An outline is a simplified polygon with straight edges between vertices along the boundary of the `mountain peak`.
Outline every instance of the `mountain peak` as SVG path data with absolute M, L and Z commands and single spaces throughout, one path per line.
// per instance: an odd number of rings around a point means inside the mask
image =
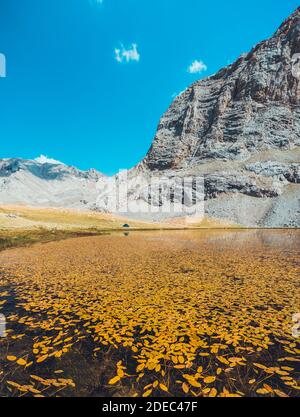
M 300 162 L 300 61 L 298 55 L 300 51 L 300 7 L 281 26 L 273 36 L 255 46 L 250 52 L 239 57 L 235 62 L 211 77 L 197 81 L 178 96 L 161 119 L 152 145 L 145 158 L 137 169 L 148 174 L 183 177 L 188 176 L 204 178 L 205 213 L 208 217 L 225 218 L 238 224 L 254 226 L 260 225 L 276 227 L 289 226 L 299 226 L 300 222 Z
M 300 126 L 299 122 L 300 80 L 294 66 L 293 55 L 300 52 L 300 7 L 281 26 L 276 35 L 260 43 L 247 54 L 242 56 L 233 64 L 221 70 L 214 76 L 196 82 L 174 101 L 159 123 L 155 139 L 144 161 L 145 165 L 151 170 L 159 170 L 183 168 L 193 163 L 203 164 L 211 160 L 246 160 L 256 153 L 271 150 L 288 150 L 300 146 Z
M 64 207 L 84 209 L 93 209 L 98 195 L 98 183 L 104 179 L 104 175 L 95 170 L 82 171 L 74 167 L 65 165 L 58 161 L 42 155 L 34 160 L 30 160 L 18 158 L 4 159 L 0 159 L 0 200 L 1 204 L 25 204 L 40 207 Z
M 63 163 L 59 161 L 48 157 L 42 154 L 33 160 L 41 164 L 61 165 L 65 165 Z
M 300 7 L 298 7 L 293 14 L 288 17 L 281 25 L 275 34 L 275 35 L 284 34 L 288 33 L 290 30 L 296 26 L 298 26 L 298 31 L 300 28 Z

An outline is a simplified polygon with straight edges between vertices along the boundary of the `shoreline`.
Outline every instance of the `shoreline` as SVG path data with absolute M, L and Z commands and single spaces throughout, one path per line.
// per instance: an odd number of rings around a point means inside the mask
M 73 239 L 85 237 L 94 237 L 121 233 L 125 234 L 143 232 L 166 232 L 203 231 L 220 231 L 228 232 L 231 231 L 239 232 L 254 231 L 284 231 L 289 232 L 300 231 L 300 228 L 269 228 L 247 227 L 173 227 L 161 226 L 163 227 L 143 228 L 121 228 L 99 229 L 77 229 L 73 230 L 69 229 L 48 229 L 44 228 L 34 229 L 0 229 L 0 252 L 5 250 L 23 247 L 29 247 L 35 244 L 43 243 L 47 243 L 69 239 Z

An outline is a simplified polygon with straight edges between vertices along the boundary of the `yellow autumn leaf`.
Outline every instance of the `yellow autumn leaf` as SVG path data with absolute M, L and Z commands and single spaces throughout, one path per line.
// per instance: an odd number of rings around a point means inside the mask
M 41 392 L 41 391 L 32 386 L 29 386 L 28 388 L 30 392 L 31 392 L 35 394 L 40 394 Z
M 30 375 L 31 378 L 38 381 L 39 382 L 44 382 L 44 379 L 38 376 L 34 375 Z
M 269 394 L 269 391 L 264 388 L 261 388 L 257 390 L 256 393 L 263 395 Z
M 274 371 L 279 375 L 286 376 L 290 375 L 289 374 L 287 371 L 279 370 Z
M 225 358 L 221 356 L 217 356 L 216 359 L 217 357 L 218 361 L 224 364 L 228 365 L 229 363 L 229 361 Z
M 16 388 L 19 388 L 20 386 L 21 385 L 13 381 L 7 381 L 7 385 L 8 384 Z
M 141 363 L 143 364 L 139 364 L 136 369 L 136 372 L 140 372 L 141 371 L 145 368 L 145 364 Z
M 41 356 L 37 359 L 37 363 L 40 363 L 44 361 L 48 358 L 49 355 L 47 354 L 42 356 Z
M 264 365 L 258 363 L 254 363 L 252 364 L 258 368 L 259 368 L 263 370 L 267 369 L 268 368 Z
M 282 391 L 278 389 L 274 389 L 274 391 L 279 397 L 283 397 L 286 398 L 290 396 L 288 395 Z
M 188 381 L 190 385 L 196 388 L 201 388 L 201 384 L 195 379 L 194 378 L 190 378 Z
M 210 390 L 209 397 L 216 397 L 217 395 L 217 390 L 214 388 L 213 388 Z
M 184 382 L 182 385 L 182 389 L 185 394 L 188 394 L 189 390 L 189 388 L 188 384 Z
M 145 391 L 142 396 L 143 397 L 149 397 L 152 393 L 152 389 Z
M 268 392 L 272 393 L 273 392 L 273 388 L 267 384 L 263 384 L 263 388 L 267 390 Z
M 165 385 L 161 383 L 159 385 L 160 389 L 166 392 L 168 392 L 168 387 Z
M 120 381 L 120 376 L 118 375 L 116 376 L 111 379 L 110 378 L 109 385 L 113 385 Z
M 215 376 L 209 376 L 204 378 L 204 383 L 209 384 L 215 382 L 216 378 Z

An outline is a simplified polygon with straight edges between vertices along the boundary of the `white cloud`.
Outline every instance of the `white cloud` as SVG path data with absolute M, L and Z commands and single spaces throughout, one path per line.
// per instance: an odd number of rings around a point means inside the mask
M 195 60 L 189 67 L 188 70 L 189 73 L 192 74 L 200 73 L 207 70 L 208 69 L 206 64 L 202 61 Z
M 132 44 L 131 46 L 126 49 L 122 44 L 121 46 L 121 50 L 120 48 L 116 48 L 114 52 L 115 52 L 115 59 L 120 63 L 124 62 L 129 63 L 130 61 L 134 61 L 139 62 L 140 60 L 140 55 L 137 49 L 137 44 Z
M 48 157 L 44 155 L 40 155 L 40 156 L 34 159 L 37 162 L 41 164 L 54 164 L 54 165 L 58 164 L 62 164 L 61 162 L 51 158 L 48 158 Z

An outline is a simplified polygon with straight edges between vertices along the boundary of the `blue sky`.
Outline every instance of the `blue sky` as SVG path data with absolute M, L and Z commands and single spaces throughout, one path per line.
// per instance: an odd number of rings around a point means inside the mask
M 253 0 L 247 3 L 239 0 L 220 1 L 176 0 L 0 0 L 0 53 L 5 54 L 7 63 L 7 78 L 0 78 L 0 106 L 1 146 L 0 157 L 15 157 L 34 158 L 41 153 L 82 169 L 95 168 L 110 175 L 122 168 L 129 168 L 139 162 L 149 149 L 160 117 L 170 104 L 174 95 L 179 93 L 196 80 L 212 74 L 222 67 L 235 60 L 241 53 L 246 52 L 255 44 L 272 35 L 282 21 L 298 7 L 298 0 Z

